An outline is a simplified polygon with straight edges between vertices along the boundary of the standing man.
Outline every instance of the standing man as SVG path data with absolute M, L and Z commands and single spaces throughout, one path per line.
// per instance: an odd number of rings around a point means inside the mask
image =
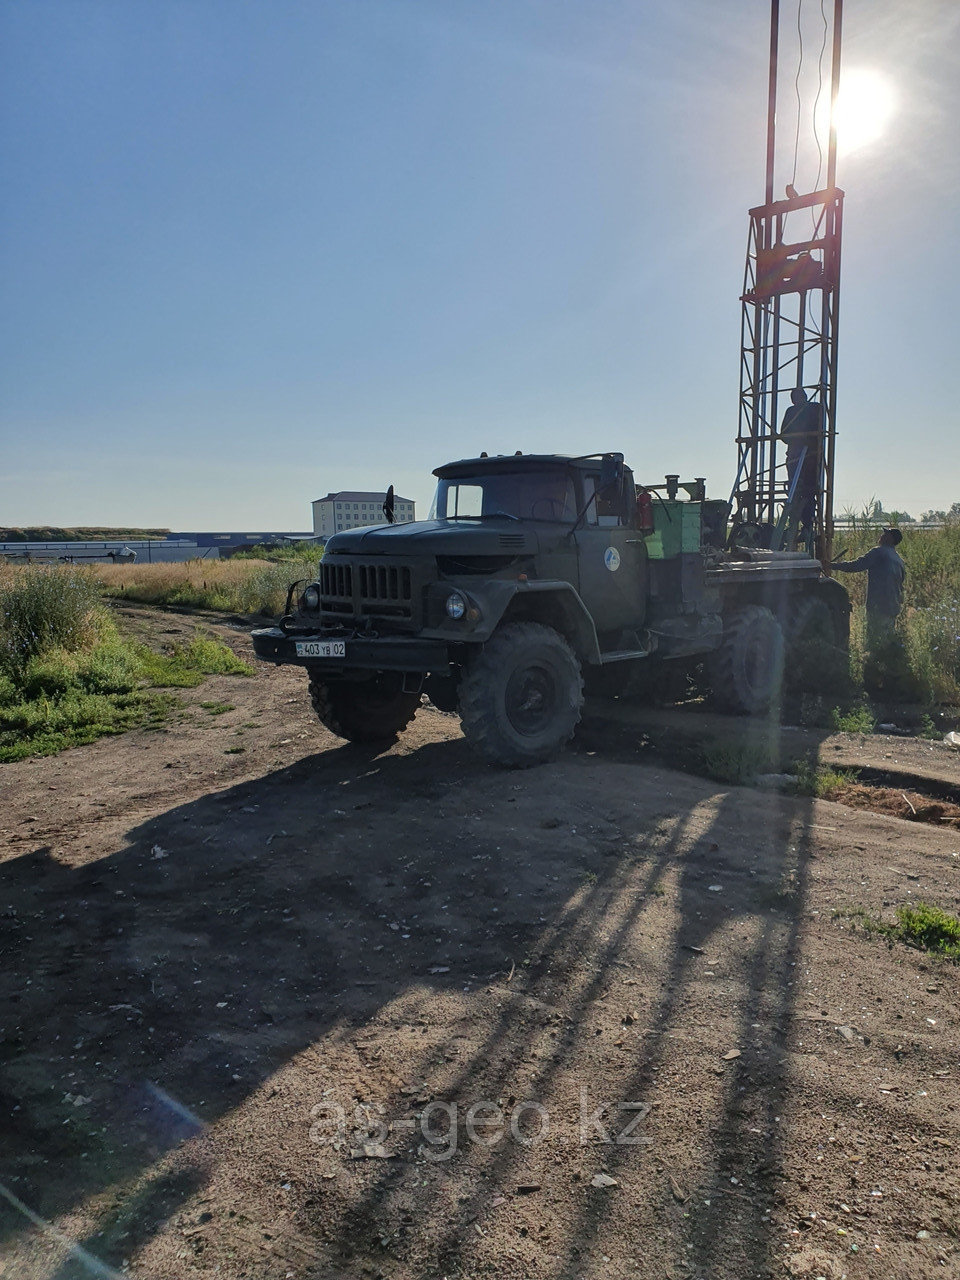
M 793 490 L 790 519 L 791 542 L 799 524 L 799 540 L 811 541 L 812 529 L 816 514 L 823 446 L 822 406 L 816 401 L 810 401 L 804 388 L 799 386 L 791 390 L 791 404 L 785 411 L 780 430 L 780 437 L 786 444 L 786 462 L 788 491 Z
M 881 530 L 877 545 L 853 562 L 836 562 L 830 567 L 845 572 L 868 572 L 866 606 L 868 626 L 875 639 L 880 639 L 891 633 L 902 606 L 904 581 L 906 576 L 905 564 L 895 549 L 902 541 L 902 532 L 894 527 Z

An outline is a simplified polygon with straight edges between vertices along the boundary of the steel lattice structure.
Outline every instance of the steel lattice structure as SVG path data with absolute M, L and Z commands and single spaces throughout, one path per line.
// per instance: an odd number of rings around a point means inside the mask
M 836 376 L 843 193 L 836 187 L 752 208 L 742 300 L 740 405 L 737 479 L 732 497 L 737 522 L 755 527 L 758 540 L 775 549 L 796 547 L 800 528 L 799 511 L 794 511 L 784 443 L 778 435 L 791 390 L 800 387 L 821 406 L 822 438 L 817 450 L 818 502 L 809 537 L 819 558 L 828 560 L 833 528 L 833 470 L 836 432 Z M 806 237 L 790 240 L 801 222 L 805 222 Z
M 804 546 L 826 565 L 830 563 L 833 534 L 833 485 L 836 429 L 836 386 L 843 193 L 836 185 L 836 134 L 834 112 L 839 82 L 842 0 L 834 2 L 830 136 L 825 188 L 801 196 L 788 186 L 786 199 L 773 200 L 780 0 L 772 0 L 765 203 L 751 210 L 742 302 L 738 470 L 731 497 L 733 541 L 752 542 L 780 551 Z M 786 442 L 783 429 L 795 389 L 802 389 L 809 401 L 807 424 L 816 422 L 816 434 L 804 436 L 805 449 Z

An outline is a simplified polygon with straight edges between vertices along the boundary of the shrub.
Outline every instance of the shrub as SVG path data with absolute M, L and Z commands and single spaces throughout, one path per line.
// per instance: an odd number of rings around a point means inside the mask
M 202 683 L 204 676 L 210 674 L 253 675 L 253 668 L 236 657 L 227 645 L 212 637 L 197 637 L 186 646 L 174 645 L 169 653 L 159 654 L 144 645 L 136 646 L 136 656 L 142 676 L 156 687 L 194 687 Z
M 858 772 L 854 770 L 832 769 L 807 759 L 796 762 L 795 769 L 796 780 L 795 789 L 798 794 L 824 799 L 829 799 L 844 787 L 857 781 Z
M 313 572 L 307 573 L 300 571 L 301 566 L 288 563 L 258 564 L 245 580 L 237 583 L 230 607 L 237 612 L 250 615 L 257 614 L 273 617 L 279 616 L 283 610 L 290 583 L 298 578 L 314 576 Z
M 186 667 L 195 669 L 204 674 L 232 674 L 248 676 L 255 674 L 253 668 L 238 658 L 226 644 L 212 637 L 198 637 L 194 638 L 186 648 L 174 647 L 174 657 Z
M 960 699 L 960 600 L 954 595 L 935 604 L 909 613 L 904 622 L 905 644 L 910 665 L 918 682 L 933 700 L 957 703 Z
M 308 566 L 301 562 L 268 563 L 261 560 L 239 559 L 171 563 L 97 566 L 93 571 L 106 594 L 123 599 L 152 604 L 199 608 L 249 615 L 277 616 L 282 612 L 289 583 L 296 578 L 313 577 L 317 552 Z
M 0 668 L 15 678 L 25 671 L 31 659 L 55 648 L 74 651 L 88 645 L 95 635 L 97 627 L 95 616 L 100 608 L 100 595 L 97 581 L 89 572 L 74 567 L 26 566 L 4 577 L 0 585 Z
M 59 700 L 43 697 L 37 700 L 17 702 L 0 707 L 0 763 L 12 762 L 32 756 L 53 754 L 70 747 L 90 743 L 103 736 L 123 733 L 133 728 L 162 721 L 176 703 L 172 695 L 140 690 L 131 693 L 114 695 L 87 694 L 75 689 Z
M 200 685 L 206 674 L 250 675 L 253 670 L 215 637 L 203 634 L 163 655 L 122 638 L 109 614 L 101 608 L 96 585 L 88 575 L 63 567 L 27 568 L 5 574 L 0 584 L 0 596 L 7 606 L 0 618 L 0 754 L 0 763 L 53 752 L 161 720 L 176 702 L 172 695 L 153 692 L 156 688 Z
M 18 700 L 20 696 L 20 692 L 12 679 L 8 676 L 0 673 L 0 707 L 6 706 Z
M 117 641 L 100 645 L 91 653 L 83 656 L 77 664 L 77 684 L 85 691 L 94 694 L 109 694 L 130 692 L 145 683 L 144 674 L 135 652 L 132 648 Z
M 726 742 L 718 740 L 703 747 L 701 755 L 702 763 L 706 775 L 721 782 L 741 785 L 751 783 L 760 774 L 775 768 L 777 763 L 770 750 L 754 743 Z
M 896 923 L 892 924 L 872 916 L 861 908 L 835 912 L 835 916 L 845 916 L 861 926 L 868 935 L 881 935 L 891 942 L 896 941 L 960 964 L 960 919 L 938 907 L 919 901 L 896 908 Z
M 922 902 L 898 907 L 896 934 L 908 945 L 944 956 L 960 962 L 960 920 L 942 909 Z
M 843 732 L 867 734 L 873 733 L 877 722 L 871 710 L 864 703 L 845 710 L 838 707 L 832 709 L 829 718 L 829 727 L 837 732 Z
M 295 564 L 308 567 L 311 571 L 309 576 L 314 577 L 316 566 L 322 557 L 323 548 L 313 541 L 301 541 L 281 544 L 258 544 L 234 553 L 230 560 L 257 559 L 286 564 Z

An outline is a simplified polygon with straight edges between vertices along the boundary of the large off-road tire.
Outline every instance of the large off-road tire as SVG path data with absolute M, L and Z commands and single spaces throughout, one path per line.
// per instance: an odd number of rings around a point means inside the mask
M 785 684 L 792 699 L 808 694 L 819 696 L 844 696 L 850 685 L 848 627 L 844 627 L 845 617 L 838 617 L 825 600 L 814 594 L 805 594 L 794 602 L 787 623 Z
M 464 734 L 471 748 L 487 762 L 523 768 L 551 758 L 572 736 L 580 718 L 583 701 L 583 683 L 579 661 L 566 640 L 552 628 L 538 623 L 518 622 L 505 625 L 472 658 L 461 679 L 459 689 L 459 710 Z
M 833 613 L 825 601 L 814 595 L 805 595 L 795 602 L 790 614 L 787 637 L 788 649 L 792 650 L 799 646 L 812 644 L 836 646 L 839 642 Z
M 747 605 L 725 616 L 723 642 L 707 664 L 712 700 L 719 709 L 736 714 L 760 714 L 779 701 L 784 667 L 784 638 L 781 626 L 771 611 L 761 606 Z
M 321 723 L 337 736 L 356 742 L 391 741 L 411 723 L 421 700 L 420 694 L 403 692 L 401 676 L 388 673 L 365 680 L 348 680 L 326 683 L 311 674 L 309 681 L 309 691 L 312 705 Z

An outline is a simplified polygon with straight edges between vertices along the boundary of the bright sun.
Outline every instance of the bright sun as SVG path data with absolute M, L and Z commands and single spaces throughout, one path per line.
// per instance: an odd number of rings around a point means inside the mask
M 842 72 L 836 110 L 837 138 L 839 152 L 849 153 L 873 143 L 884 135 L 897 107 L 897 92 L 891 81 L 880 72 L 864 69 L 854 69 Z

